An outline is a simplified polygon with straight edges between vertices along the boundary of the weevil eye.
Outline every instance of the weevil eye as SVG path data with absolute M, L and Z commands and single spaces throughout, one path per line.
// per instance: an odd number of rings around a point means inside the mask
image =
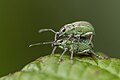
M 56 39 L 60 38 L 59 37 L 59 34 L 61 33 L 57 32 L 56 35 Z
M 66 29 L 63 27 L 60 31 L 62 33 L 63 31 L 64 33 Z
M 65 32 L 66 29 L 65 28 L 61 31 Z
M 62 40 L 59 42 L 62 43 L 64 41 Z
M 61 39 L 57 41 L 60 43 L 62 43 L 64 41 Z

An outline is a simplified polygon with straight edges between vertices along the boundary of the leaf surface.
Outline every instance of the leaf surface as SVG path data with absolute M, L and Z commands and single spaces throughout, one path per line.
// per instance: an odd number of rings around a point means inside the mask
M 74 64 L 71 64 L 70 56 L 64 55 L 63 58 L 62 62 L 59 64 L 58 65 L 58 60 L 60 55 L 51 55 L 53 56 L 48 55 L 48 56 L 41 57 L 25 66 L 21 71 L 10 74 L 1 78 L 0 79 L 1 80 L 120 80 L 120 59 L 113 58 L 107 59 L 97 59 L 97 64 L 92 58 L 88 57 L 74 57 Z

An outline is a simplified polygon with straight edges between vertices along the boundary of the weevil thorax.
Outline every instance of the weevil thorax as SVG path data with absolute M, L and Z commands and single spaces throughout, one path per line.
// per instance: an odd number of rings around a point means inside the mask
M 95 35 L 95 31 L 92 25 L 93 24 L 88 23 L 90 22 L 84 21 L 77 21 L 79 22 L 75 22 L 70 24 L 63 25 L 65 26 L 61 28 L 59 32 L 59 36 L 63 36 L 76 35 L 77 36 L 78 34 L 78 36 L 85 33 L 90 32 L 94 33 L 92 34 Z

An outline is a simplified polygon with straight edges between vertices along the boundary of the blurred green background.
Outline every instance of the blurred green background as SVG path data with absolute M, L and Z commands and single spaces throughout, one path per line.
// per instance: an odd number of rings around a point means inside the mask
M 46 55 L 51 53 L 52 48 L 50 45 L 46 45 L 38 46 L 31 48 L 28 47 L 29 44 L 39 42 L 48 41 L 52 41 L 54 37 L 54 34 L 50 32 L 47 32 L 39 34 L 38 31 L 41 28 L 52 28 L 57 31 L 65 24 L 70 23 L 75 21 L 84 20 L 91 22 L 93 24 L 96 31 L 96 35 L 93 40 L 95 48 L 93 49 L 96 51 L 103 52 L 112 57 L 115 57 L 120 58 L 120 6 L 120 0 L 0 0 L 0 76 L 6 75 L 6 74 L 15 72 L 16 71 L 20 70 L 23 66 L 41 56 Z

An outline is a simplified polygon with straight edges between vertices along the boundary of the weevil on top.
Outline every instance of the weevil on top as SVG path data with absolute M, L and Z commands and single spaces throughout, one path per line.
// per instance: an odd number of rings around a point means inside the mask
M 97 58 L 101 58 L 103 59 L 108 57 L 100 56 L 94 53 L 92 49 L 93 49 L 93 46 L 92 39 L 95 34 L 95 31 L 92 25 L 93 24 L 88 23 L 90 22 L 84 21 L 76 21 L 78 22 L 74 22 L 69 24 L 64 25 L 59 31 L 60 32 L 57 32 L 52 29 L 41 29 L 40 28 L 39 33 L 46 31 L 53 31 L 51 32 L 55 33 L 54 41 L 50 42 L 48 42 L 38 43 L 32 44 L 28 47 L 36 46 L 34 45 L 48 44 L 52 44 L 53 47 L 54 45 L 54 47 L 51 54 L 54 54 L 57 47 L 58 47 L 64 50 L 60 57 L 58 62 L 60 63 L 62 61 L 62 57 L 67 50 L 69 50 L 71 53 L 71 59 L 70 57 L 72 64 L 73 62 L 73 57 L 74 53 L 79 54 L 91 54 L 97 57 Z

